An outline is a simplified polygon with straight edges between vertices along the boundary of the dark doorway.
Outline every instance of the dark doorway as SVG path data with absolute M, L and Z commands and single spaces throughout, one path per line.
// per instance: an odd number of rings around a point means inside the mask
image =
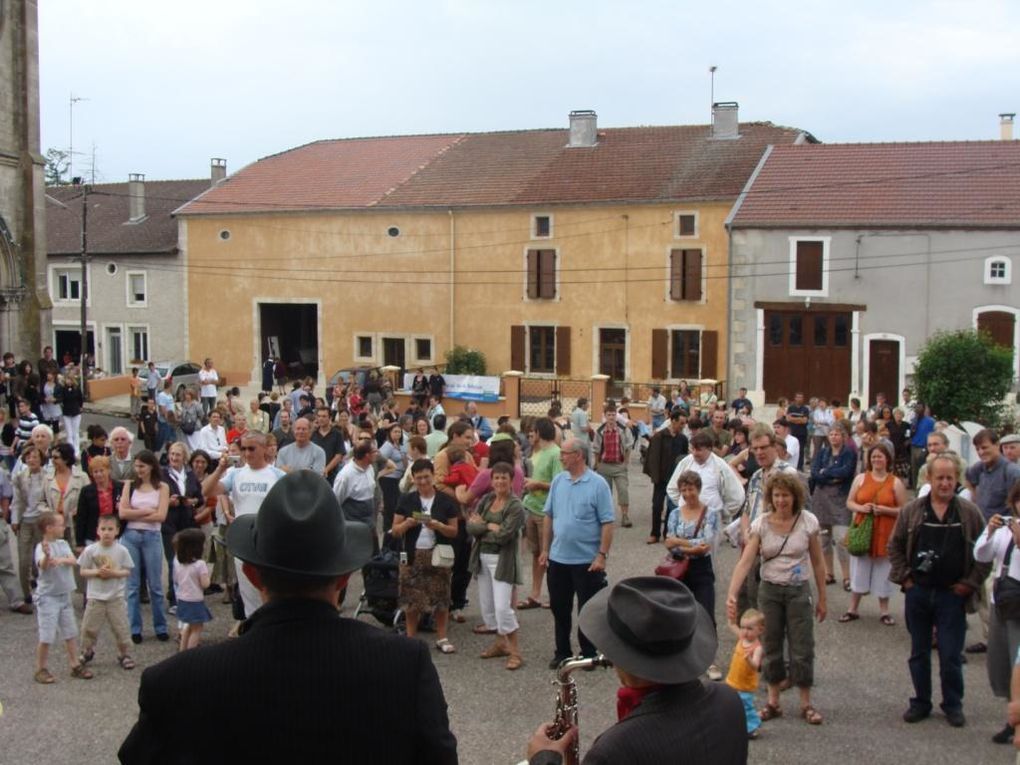
M 626 330 L 614 328 L 599 329 L 599 373 L 609 376 L 608 391 L 609 395 L 615 398 L 622 396 L 623 390 L 622 384 L 626 375 Z
M 1011 313 L 1003 311 L 986 311 L 979 314 L 977 318 L 977 328 L 979 333 L 989 335 L 995 343 L 1012 351 L 1014 350 L 1014 342 L 1016 317 Z M 1014 358 L 1014 368 L 1018 360 Z
M 899 360 L 900 343 L 896 341 L 884 340 L 871 340 L 870 345 L 869 358 L 868 405 L 873 406 L 876 402 L 877 393 L 882 393 L 889 402 L 898 400 L 899 381 L 900 377 Z
M 781 397 L 792 398 L 797 391 L 803 392 L 806 397 L 819 396 L 831 401 L 834 397 L 845 404 L 849 393 L 851 352 L 850 343 L 851 313 L 831 311 L 810 311 L 791 306 L 790 310 L 765 310 L 765 322 L 763 383 L 767 401 L 774 402 Z
M 400 370 L 398 379 L 403 380 L 403 376 L 405 371 L 406 355 L 406 344 L 404 338 L 390 338 L 382 337 L 383 349 L 383 366 L 398 366 Z
M 63 363 L 64 355 L 68 354 L 77 363 L 80 358 L 81 338 L 80 329 L 68 329 L 56 328 L 54 332 L 54 358 Z M 87 353 L 94 358 L 95 352 L 94 332 L 90 328 L 87 333 Z
M 318 375 L 320 361 L 318 357 L 318 328 L 317 305 L 310 304 L 260 303 L 259 307 L 261 332 L 260 353 L 260 363 L 271 353 L 271 349 L 277 349 L 287 368 L 289 379 Z

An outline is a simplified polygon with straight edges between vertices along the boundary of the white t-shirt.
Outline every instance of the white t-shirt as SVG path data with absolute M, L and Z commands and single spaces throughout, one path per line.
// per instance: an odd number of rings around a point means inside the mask
M 267 466 L 258 470 L 254 470 L 247 466 L 230 468 L 220 480 L 220 485 L 224 487 L 233 504 L 235 517 L 257 513 L 266 495 L 275 483 L 286 474 L 282 471 L 272 466 Z
M 435 532 L 423 524 L 420 528 L 419 535 L 416 541 L 415 549 L 432 549 L 436 544 L 436 539 Z M 426 499 L 419 497 L 423 512 L 430 513 L 435 498 L 434 494 L 432 498 Z
M 215 369 L 211 369 L 207 370 L 203 368 L 199 372 L 199 381 L 201 386 L 200 391 L 200 396 L 204 398 L 214 398 L 217 396 L 216 383 L 219 381 L 218 374 Z
M 785 441 L 789 455 L 787 462 L 795 467 L 798 465 L 800 452 L 800 443 L 798 439 L 790 433 L 785 437 Z
M 704 464 L 699 464 L 696 459 L 692 460 L 689 469 L 697 473 L 702 481 L 702 487 L 700 493 L 700 499 L 708 508 L 718 511 L 723 510 L 724 505 L 721 490 L 719 468 L 710 457 Z
M 83 569 L 99 569 L 106 563 L 110 563 L 113 569 L 131 569 L 135 567 L 128 550 L 122 545 L 116 541 L 108 547 L 97 542 L 87 546 L 78 559 L 78 566 Z M 127 578 L 120 577 L 104 579 L 97 577 L 89 577 L 86 583 L 86 597 L 90 600 L 107 601 L 125 597 Z

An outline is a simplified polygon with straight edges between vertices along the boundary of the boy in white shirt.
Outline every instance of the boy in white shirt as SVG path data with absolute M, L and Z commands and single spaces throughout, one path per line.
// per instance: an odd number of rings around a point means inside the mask
M 128 653 L 130 642 L 130 631 L 125 597 L 126 579 L 134 565 L 127 549 L 117 541 L 120 520 L 114 515 L 100 517 L 98 524 L 99 541 L 88 546 L 77 560 L 82 578 L 86 579 L 86 605 L 82 621 L 82 647 L 81 664 L 89 663 L 94 657 L 94 649 L 100 629 L 104 622 L 109 624 L 117 642 L 118 664 L 127 671 L 135 667 L 135 663 Z

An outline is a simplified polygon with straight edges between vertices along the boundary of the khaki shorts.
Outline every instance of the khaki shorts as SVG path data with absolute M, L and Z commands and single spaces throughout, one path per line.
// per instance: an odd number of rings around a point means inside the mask
M 607 481 L 611 489 L 615 486 L 616 490 L 618 504 L 622 506 L 629 506 L 629 484 L 628 469 L 625 463 L 613 464 L 600 462 L 597 468 L 597 472 Z
M 544 521 L 544 515 L 537 515 L 527 510 L 524 533 L 524 536 L 533 555 L 538 556 L 542 551 L 541 542 L 542 529 Z

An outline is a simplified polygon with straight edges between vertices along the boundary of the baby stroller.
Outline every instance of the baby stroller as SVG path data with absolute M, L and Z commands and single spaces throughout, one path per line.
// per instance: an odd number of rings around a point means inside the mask
M 399 556 L 392 539 L 388 533 L 384 538 L 382 546 L 361 569 L 364 589 L 352 617 L 356 619 L 363 613 L 369 613 L 385 626 L 399 633 L 404 632 L 404 615 L 398 606 L 399 582 Z

